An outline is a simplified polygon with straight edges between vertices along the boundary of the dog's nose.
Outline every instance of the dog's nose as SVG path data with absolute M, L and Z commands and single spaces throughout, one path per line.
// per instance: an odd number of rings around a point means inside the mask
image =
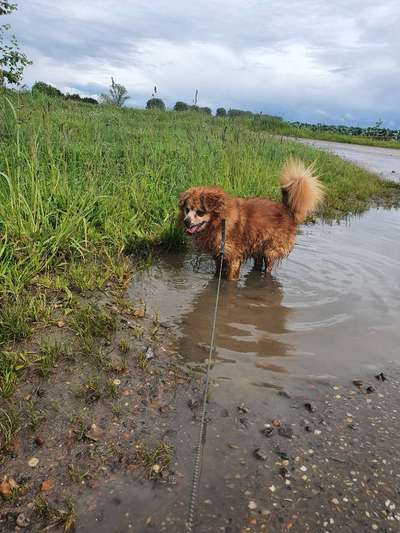
M 191 222 L 190 218 L 186 217 L 185 219 L 184 217 L 184 224 L 186 228 L 190 228 L 191 224 Z

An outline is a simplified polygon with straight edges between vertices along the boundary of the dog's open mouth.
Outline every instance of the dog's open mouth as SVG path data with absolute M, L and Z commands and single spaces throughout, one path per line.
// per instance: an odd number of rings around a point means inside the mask
M 196 234 L 204 230 L 207 224 L 207 221 L 204 221 L 198 224 L 194 225 L 193 225 L 189 228 L 186 229 L 186 233 L 190 235 Z

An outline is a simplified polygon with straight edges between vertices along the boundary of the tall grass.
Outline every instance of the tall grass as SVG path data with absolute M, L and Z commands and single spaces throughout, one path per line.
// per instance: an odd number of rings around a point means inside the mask
M 182 241 L 181 233 L 175 228 L 177 194 L 190 185 L 216 183 L 235 194 L 246 196 L 255 195 L 280 196 L 277 180 L 280 168 L 289 155 L 295 155 L 309 162 L 314 160 L 329 193 L 322 216 L 336 218 L 366 209 L 372 197 L 392 196 L 398 193 L 398 188 L 384 183 L 372 175 L 334 157 L 300 145 L 279 142 L 263 132 L 251 130 L 246 120 L 217 120 L 200 113 L 183 113 L 117 109 L 110 106 L 96 106 L 58 99 L 3 91 L 0 96 L 0 300 L 10 296 L 17 298 L 39 273 L 80 258 L 94 256 L 104 249 L 109 253 L 134 252 L 157 245 L 178 246 Z

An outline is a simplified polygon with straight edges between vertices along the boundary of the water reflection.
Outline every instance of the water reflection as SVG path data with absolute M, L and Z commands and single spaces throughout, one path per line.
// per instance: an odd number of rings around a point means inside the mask
M 287 323 L 291 310 L 282 303 L 284 295 L 282 286 L 277 279 L 269 274 L 262 276 L 257 271 L 249 271 L 239 283 L 223 281 L 221 288 L 220 303 L 217 321 L 216 354 L 221 362 L 232 362 L 249 354 L 264 358 L 271 356 L 287 356 L 290 346 L 283 341 L 282 335 L 288 332 Z M 194 299 L 191 310 L 183 318 L 181 324 L 181 331 L 183 336 L 180 342 L 180 349 L 182 354 L 192 360 L 202 361 L 207 357 L 217 285 L 217 279 L 212 279 L 207 285 Z M 281 372 L 286 370 L 281 366 L 264 363 L 257 367 Z

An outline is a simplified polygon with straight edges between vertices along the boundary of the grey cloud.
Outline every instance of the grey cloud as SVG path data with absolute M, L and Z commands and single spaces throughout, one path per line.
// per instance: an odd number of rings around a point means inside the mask
M 281 114 L 290 119 L 317 121 L 322 119 L 367 124 L 381 117 L 400 127 L 397 90 L 400 82 L 400 33 L 400 6 L 397 0 L 384 0 L 379 4 L 371 0 L 336 0 L 332 3 L 321 0 L 270 0 L 203 0 L 187 3 L 175 0 L 130 1 L 114 0 L 60 0 L 57 4 L 51 0 L 19 0 L 19 11 L 9 19 L 22 45 L 33 58 L 34 64 L 26 73 L 28 84 L 39 78 L 62 87 L 75 87 L 85 93 L 96 94 L 105 90 L 111 74 L 127 86 L 132 97 L 129 105 L 143 105 L 155 84 L 160 87 L 162 97 L 171 105 L 179 98 L 190 101 L 195 88 L 199 89 L 203 105 L 237 107 Z

